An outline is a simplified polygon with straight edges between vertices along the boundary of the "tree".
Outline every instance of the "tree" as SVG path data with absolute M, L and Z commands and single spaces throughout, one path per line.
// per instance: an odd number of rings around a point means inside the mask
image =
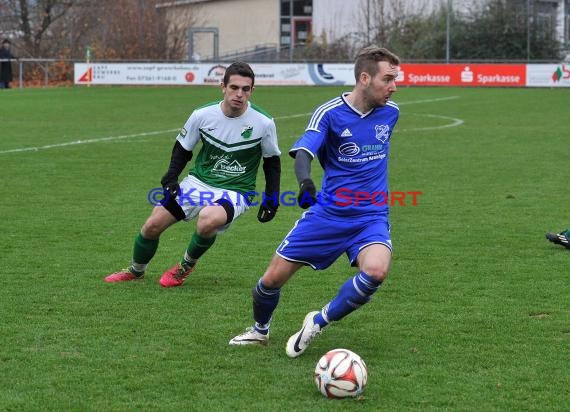
M 83 4 L 78 4 L 68 22 L 63 34 L 65 38 L 75 32 L 74 44 L 69 46 L 76 58 L 76 46 L 83 50 L 89 46 L 93 51 L 94 57 L 98 59 L 127 59 L 134 60 L 143 59 L 147 60 L 164 58 L 164 51 L 166 44 L 166 31 L 163 23 L 154 6 L 157 1 L 149 0 L 100 0 L 96 2 L 87 2 Z
M 389 48 L 395 50 L 403 60 L 442 60 L 445 58 L 446 50 L 445 46 L 446 40 L 445 26 L 446 12 L 442 10 L 432 12 L 430 15 L 424 16 L 415 14 L 403 17 L 396 23 L 392 26 L 384 30 L 385 41 Z
M 43 51 L 42 47 L 45 36 L 50 34 L 51 29 L 57 21 L 64 17 L 74 2 L 73 0 L 1 0 L 2 8 L 6 10 L 13 16 L 17 26 L 16 31 L 21 37 L 19 44 L 19 50 L 32 57 L 41 57 Z
M 3 28 L 9 28 L 11 37 L 15 40 L 20 57 L 76 59 L 84 59 L 86 47 L 91 47 L 96 58 L 101 59 L 159 60 L 166 59 L 182 59 L 185 53 L 185 37 L 176 36 L 169 42 L 167 38 L 168 32 L 177 33 L 181 31 L 185 34 L 186 28 L 194 22 L 193 16 L 187 16 L 182 20 L 187 25 L 183 28 L 168 27 L 163 16 L 155 6 L 161 1 L 155 0 L 0 0 L 0 19 Z
M 158 2 L 154 0 L 100 0 L 96 2 L 90 1 L 77 2 L 59 28 L 59 38 L 63 41 L 59 50 L 55 50 L 59 55 L 76 59 L 85 57 L 85 50 L 89 47 L 92 52 L 92 57 L 98 60 L 126 59 L 133 60 L 160 60 L 170 58 L 181 58 L 180 47 L 176 51 L 167 44 L 167 28 L 163 17 L 157 10 L 155 6 Z
M 454 58 L 462 59 L 523 60 L 529 59 L 540 60 L 556 60 L 560 59 L 561 43 L 556 40 L 554 31 L 552 26 L 539 25 L 533 9 L 527 10 L 525 0 L 488 0 L 479 7 L 475 7 L 462 22 L 454 40 L 453 54 Z M 530 48 L 531 54 L 527 57 L 527 48 Z M 530 44 L 526 43 L 530 40 Z
M 425 0 L 396 0 L 392 1 L 380 0 L 360 0 L 365 1 L 366 7 L 360 7 L 359 25 L 368 28 L 371 43 L 382 45 L 393 50 L 401 57 L 406 60 L 441 59 L 445 57 L 445 23 L 446 11 L 442 8 L 430 11 L 429 2 Z
M 451 60 L 506 60 L 510 61 L 531 59 L 536 60 L 558 60 L 561 56 L 561 43 L 555 38 L 554 24 L 540 24 L 536 10 L 527 10 L 527 0 L 483 0 L 470 3 L 469 8 L 460 13 L 453 9 L 449 10 L 443 1 L 439 8 L 429 12 L 427 3 L 400 0 L 388 2 L 384 0 L 362 0 L 368 6 L 360 8 L 359 27 L 368 27 L 373 22 L 371 29 L 374 43 L 383 45 L 395 51 L 405 60 L 443 60 L 446 56 L 446 25 L 447 13 L 450 12 L 450 36 L 451 40 L 450 55 Z

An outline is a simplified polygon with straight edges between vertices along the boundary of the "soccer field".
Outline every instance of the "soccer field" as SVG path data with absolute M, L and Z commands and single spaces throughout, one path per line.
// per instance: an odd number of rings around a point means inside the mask
M 0 93 L 0 136 L 2 248 L 0 255 L 0 411 L 122 411 L 133 410 L 276 411 L 568 411 L 570 396 L 570 251 L 548 243 L 543 233 L 569 227 L 568 157 L 570 144 L 567 112 L 570 89 L 498 89 L 400 88 L 393 98 L 400 106 L 401 118 L 392 136 L 389 168 L 391 191 L 420 191 L 416 206 L 395 204 L 390 210 L 395 259 L 388 279 L 369 304 L 325 330 L 301 357 L 289 360 L 284 350 L 287 338 L 298 330 L 307 311 L 320 309 L 354 271 L 343 257 L 324 272 L 303 269 L 283 288 L 268 347 L 230 347 L 227 341 L 251 324 L 251 291 L 279 243 L 302 212 L 298 207 L 282 206 L 273 222 L 260 224 L 253 208 L 220 237 L 182 288 L 162 289 L 157 282 L 161 274 L 179 260 L 194 229 L 194 222 L 177 224 L 166 232 L 143 282 L 105 284 L 102 277 L 131 263 L 132 241 L 152 208 L 146 197 L 166 170 L 175 136 L 194 107 L 222 97 L 218 87 L 78 87 L 70 88 L 6 90 Z M 282 190 L 297 191 L 292 159 L 285 154 L 305 127 L 312 109 L 346 89 L 327 87 L 258 87 L 251 99 L 275 117 L 282 153 Z M 328 401 L 318 392 L 311 375 L 320 356 L 332 348 L 347 348 L 359 354 L 368 365 L 369 381 L 362 398 Z M 313 164 L 314 177 L 320 178 L 320 167 Z M 257 188 L 262 192 L 264 181 L 260 172 Z

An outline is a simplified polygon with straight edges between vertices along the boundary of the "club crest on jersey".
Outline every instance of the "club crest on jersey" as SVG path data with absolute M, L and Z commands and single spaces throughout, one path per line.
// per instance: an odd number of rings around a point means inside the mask
M 390 127 L 387 125 L 376 125 L 375 128 L 376 135 L 376 139 L 384 143 L 387 141 L 390 135 Z
M 242 138 L 247 139 L 251 138 L 253 130 L 253 126 L 245 126 L 241 133 Z

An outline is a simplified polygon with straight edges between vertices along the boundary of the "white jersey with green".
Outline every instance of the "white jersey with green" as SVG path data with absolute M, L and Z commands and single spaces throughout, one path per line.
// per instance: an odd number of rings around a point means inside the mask
M 248 102 L 248 108 L 241 116 L 233 118 L 225 116 L 221 109 L 221 102 L 213 102 L 197 109 L 192 113 L 179 133 L 177 139 L 186 150 L 193 150 L 198 141 L 202 140 L 202 147 L 196 157 L 194 165 L 188 173 L 214 187 L 231 190 L 244 194 L 255 190 L 257 173 L 262 157 L 279 156 L 281 153 L 278 146 L 276 128 L 272 117 L 255 105 Z

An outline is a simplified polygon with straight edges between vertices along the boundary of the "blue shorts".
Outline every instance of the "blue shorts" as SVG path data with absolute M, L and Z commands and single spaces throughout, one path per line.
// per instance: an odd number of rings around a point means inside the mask
M 277 249 L 276 253 L 288 261 L 298 262 L 308 265 L 317 270 L 327 269 L 345 251 L 352 267 L 357 265 L 356 259 L 363 248 L 372 244 L 381 244 L 392 250 L 388 217 L 383 215 L 365 216 L 358 218 L 353 217 L 342 220 L 335 220 L 333 216 L 316 213 L 312 209 L 304 213 L 284 239 Z

